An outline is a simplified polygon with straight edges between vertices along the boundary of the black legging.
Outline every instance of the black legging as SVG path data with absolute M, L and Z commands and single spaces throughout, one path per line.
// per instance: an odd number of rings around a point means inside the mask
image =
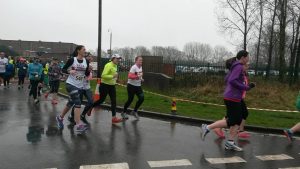
M 19 76 L 18 86 L 19 84 L 19 86 L 24 84 L 25 76 Z
M 134 86 L 130 84 L 128 84 L 127 87 L 128 99 L 124 106 L 124 108 L 123 112 L 127 112 L 128 107 L 129 107 L 132 102 L 134 98 L 134 95 L 137 95 L 138 99 L 138 101 L 137 101 L 135 106 L 134 111 L 137 112 L 138 108 L 141 106 L 144 101 L 144 94 L 142 89 L 141 86 Z
M 105 100 L 107 95 L 111 96 L 110 97 L 111 102 L 111 106 L 112 116 L 116 116 L 116 90 L 115 85 L 109 85 L 102 83 L 101 84 L 99 88 L 100 95 L 100 99 L 93 103 L 92 108 L 93 106 L 93 108 L 102 104 Z
M 12 77 L 8 76 L 5 76 L 4 79 L 4 86 L 8 86 L 10 82 L 10 78 Z
M 39 81 L 35 80 L 30 80 L 30 86 L 31 84 L 30 93 L 28 94 L 33 95 L 33 98 L 36 99 L 37 99 L 38 85 Z

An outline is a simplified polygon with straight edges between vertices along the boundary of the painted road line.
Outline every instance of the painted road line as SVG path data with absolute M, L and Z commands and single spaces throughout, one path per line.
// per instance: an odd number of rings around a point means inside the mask
M 191 166 L 192 164 L 189 160 L 185 159 L 180 159 L 182 160 L 173 160 L 157 161 L 148 161 L 148 163 L 151 168 L 162 167 L 169 167 L 184 166 Z
M 127 163 L 116 163 L 114 164 L 110 164 L 96 165 L 92 165 L 80 166 L 80 169 L 129 169 L 129 167 Z
M 289 168 L 278 168 L 281 169 L 300 169 L 300 167 L 291 167 Z
M 278 155 L 269 155 L 257 156 L 255 157 L 263 161 L 268 161 L 281 160 L 285 160 L 294 159 L 294 158 L 289 156 L 285 154 L 282 154 Z
M 240 157 L 234 156 L 235 157 L 223 158 L 205 158 L 206 160 L 207 161 L 212 164 L 220 164 L 235 163 L 246 163 L 246 161 Z

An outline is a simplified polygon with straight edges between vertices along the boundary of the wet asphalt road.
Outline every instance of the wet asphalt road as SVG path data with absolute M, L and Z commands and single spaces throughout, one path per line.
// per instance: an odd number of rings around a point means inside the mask
M 27 98 L 28 93 L 27 89 L 19 91 L 15 88 L 4 90 L 2 86 L 0 88 L 0 101 L 0 169 L 40 169 L 47 168 L 70 169 L 79 169 L 80 166 L 89 165 L 95 165 L 117 163 L 127 163 L 130 169 L 150 169 L 149 161 L 188 159 L 193 164 L 188 166 L 168 167 L 163 167 L 167 169 L 236 169 L 274 169 L 292 167 L 300 167 L 300 143 L 298 140 L 290 145 L 284 137 L 258 134 L 253 133 L 249 140 L 240 140 L 239 144 L 244 148 L 244 152 L 233 152 L 224 150 L 224 141 L 218 139 L 212 132 L 207 138 L 205 142 L 201 141 L 199 127 L 172 122 L 146 118 L 136 121 L 132 118 L 123 124 L 111 125 L 111 113 L 104 110 L 96 113 L 89 117 L 91 124 L 91 128 L 85 135 L 77 136 L 67 127 L 60 133 L 56 126 L 55 116 L 61 111 L 67 100 L 60 98 L 60 105 L 53 106 L 50 101 L 42 99 L 39 105 L 34 105 L 33 100 Z M 247 163 L 225 164 L 211 164 L 205 158 L 215 158 L 234 157 L 232 156 L 242 157 Z M 278 161 L 262 161 L 255 157 L 258 155 L 277 155 L 280 154 L 286 154 L 294 159 Z M 66 120 L 64 124 L 69 124 Z

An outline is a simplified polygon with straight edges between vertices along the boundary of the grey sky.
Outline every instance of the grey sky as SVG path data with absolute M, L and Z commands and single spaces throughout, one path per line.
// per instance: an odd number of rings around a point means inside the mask
M 108 29 L 111 28 L 113 33 L 113 47 L 119 47 L 143 45 L 149 47 L 156 45 L 159 46 L 175 46 L 181 49 L 186 42 L 194 41 L 216 45 L 222 45 L 232 49 L 232 47 L 220 33 L 218 33 L 217 20 L 215 14 L 215 0 L 103 0 L 103 30 L 102 49 L 106 50 L 109 46 L 109 36 Z M 97 47 L 97 36 L 98 4 L 98 0 L 0 0 L 0 24 L 0 39 L 13 39 L 53 41 L 72 42 L 85 45 L 87 48 L 95 50 Z

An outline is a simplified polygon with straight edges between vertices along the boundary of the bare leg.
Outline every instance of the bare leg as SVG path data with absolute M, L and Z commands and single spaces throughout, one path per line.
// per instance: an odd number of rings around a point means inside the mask
M 300 131 L 300 123 L 297 124 L 290 129 L 293 133 L 298 132 Z
M 211 130 L 215 129 L 216 128 L 227 128 L 227 121 L 224 119 L 217 121 L 207 126 L 208 129 Z
M 236 137 L 238 133 L 239 126 L 237 125 L 233 126 L 231 126 L 229 132 L 229 136 L 228 140 L 235 140 Z

